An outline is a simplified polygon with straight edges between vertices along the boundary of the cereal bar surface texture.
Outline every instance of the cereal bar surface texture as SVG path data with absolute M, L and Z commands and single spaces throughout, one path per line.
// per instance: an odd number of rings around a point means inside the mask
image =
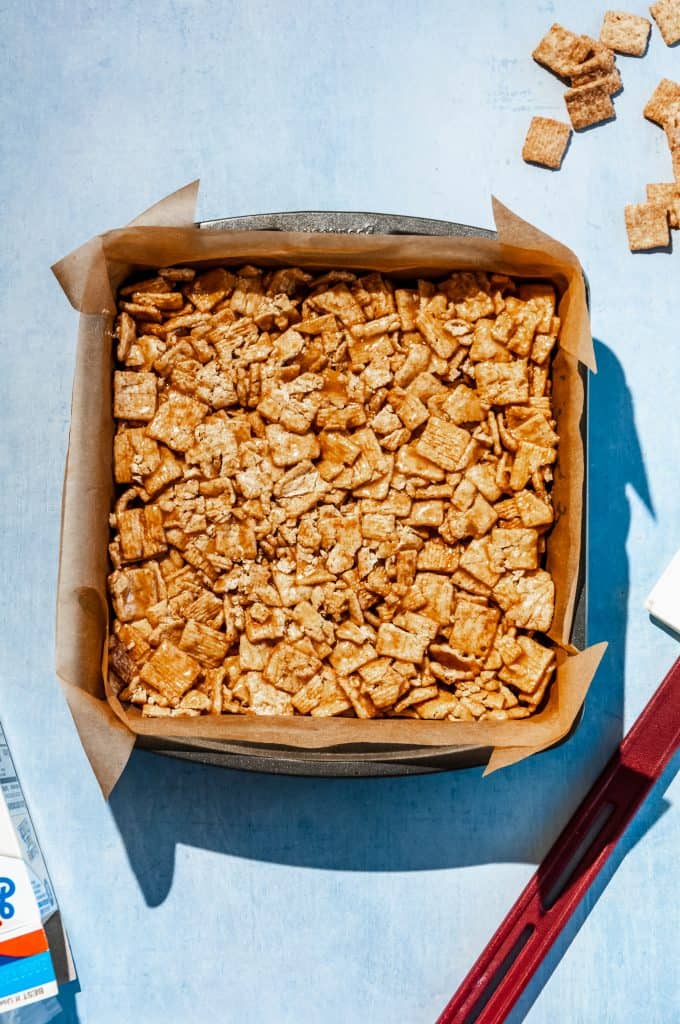
M 546 536 L 553 522 L 551 487 L 558 442 L 551 404 L 551 358 L 560 328 L 553 285 L 476 272 L 454 272 L 444 280 L 395 280 L 373 273 L 245 268 L 163 268 L 120 289 L 116 330 L 114 471 L 118 494 L 112 511 L 110 681 L 120 700 L 153 717 L 242 714 L 382 717 L 497 721 L 528 717 L 540 706 L 554 673 L 556 655 L 546 637 L 554 611 L 554 584 L 545 566 Z

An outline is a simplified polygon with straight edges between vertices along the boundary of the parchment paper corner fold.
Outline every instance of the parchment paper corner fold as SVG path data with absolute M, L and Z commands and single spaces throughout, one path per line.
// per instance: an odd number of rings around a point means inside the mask
M 576 655 L 568 648 L 581 546 L 581 521 L 585 465 L 580 426 L 584 397 L 578 362 L 595 367 L 583 274 L 576 254 L 492 199 L 499 239 L 257 232 L 203 231 L 194 226 L 197 181 L 157 203 L 129 225 L 97 236 L 52 268 L 68 298 L 81 312 L 74 381 L 71 429 L 64 486 L 57 614 L 57 662 L 59 675 L 82 742 L 102 789 L 107 796 L 126 764 L 137 734 L 181 737 L 186 744 L 212 739 L 278 744 L 296 748 L 321 749 L 347 743 L 366 745 L 393 743 L 437 746 L 476 745 L 494 747 L 488 770 L 498 770 L 556 742 L 568 732 L 582 704 L 603 652 L 600 644 Z M 112 494 L 111 329 L 115 290 L 131 270 L 189 262 L 204 265 L 219 261 L 231 264 L 301 265 L 377 270 L 399 277 L 442 276 L 455 269 L 482 269 L 554 281 L 560 293 L 561 338 L 554 364 L 554 394 L 560 444 L 553 488 L 558 517 L 548 543 L 548 563 L 557 587 L 556 613 L 550 635 L 562 649 L 556 679 L 543 712 L 527 720 L 487 723 L 228 716 L 185 719 L 144 719 L 137 710 L 126 711 L 104 685 L 102 666 L 107 626 L 106 595 L 108 516 Z

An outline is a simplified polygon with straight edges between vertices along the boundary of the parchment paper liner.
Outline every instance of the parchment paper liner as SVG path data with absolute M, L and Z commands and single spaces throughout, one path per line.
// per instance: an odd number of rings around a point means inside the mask
M 71 427 L 64 485 L 56 632 L 56 669 L 85 750 L 105 796 L 109 794 L 127 762 L 137 735 L 181 738 L 186 743 L 216 739 L 320 749 L 346 744 L 467 745 L 494 747 L 486 772 L 517 762 L 566 736 L 581 706 L 606 645 L 601 643 L 579 654 L 569 644 L 580 558 L 584 455 L 579 425 L 583 408 L 583 388 L 577 362 L 596 370 L 582 270 L 574 253 L 492 200 L 498 239 L 220 231 L 195 228 L 196 181 L 156 204 L 126 227 L 96 237 L 52 267 L 72 305 L 81 312 L 73 390 Z M 415 720 L 234 716 L 146 720 L 137 709 L 125 710 L 106 684 L 108 518 L 112 495 L 111 333 L 115 289 L 134 268 L 209 262 L 380 270 L 395 276 L 442 276 L 454 269 L 481 269 L 551 279 L 560 291 L 561 342 L 553 364 L 555 412 L 560 442 L 553 494 L 558 519 L 548 541 L 548 567 L 556 582 L 556 612 L 550 636 L 560 647 L 556 677 L 545 710 L 528 720 L 486 723 L 420 722 Z

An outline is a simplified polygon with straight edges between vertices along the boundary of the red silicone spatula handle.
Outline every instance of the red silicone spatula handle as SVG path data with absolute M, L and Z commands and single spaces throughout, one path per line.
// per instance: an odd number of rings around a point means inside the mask
M 605 863 L 641 804 L 680 745 L 680 658 L 672 668 L 616 751 L 604 770 L 438 1019 L 437 1024 L 502 1024 L 589 887 Z

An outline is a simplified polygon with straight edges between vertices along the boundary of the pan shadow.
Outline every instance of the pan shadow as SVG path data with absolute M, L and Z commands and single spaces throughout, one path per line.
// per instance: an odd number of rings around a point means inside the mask
M 248 773 L 183 762 L 136 749 L 109 803 L 146 901 L 151 906 L 162 904 L 172 884 L 175 850 L 178 843 L 254 860 L 333 870 L 403 872 L 502 862 L 539 863 L 621 738 L 623 707 L 623 667 L 629 578 L 626 543 L 630 521 L 628 487 L 634 489 L 651 513 L 652 505 L 635 428 L 632 399 L 619 361 L 610 349 L 596 341 L 599 373 L 591 379 L 589 506 L 590 542 L 588 641 L 609 640 L 610 646 L 587 700 L 584 721 L 569 742 L 482 780 L 480 769 L 381 779 L 325 779 Z

